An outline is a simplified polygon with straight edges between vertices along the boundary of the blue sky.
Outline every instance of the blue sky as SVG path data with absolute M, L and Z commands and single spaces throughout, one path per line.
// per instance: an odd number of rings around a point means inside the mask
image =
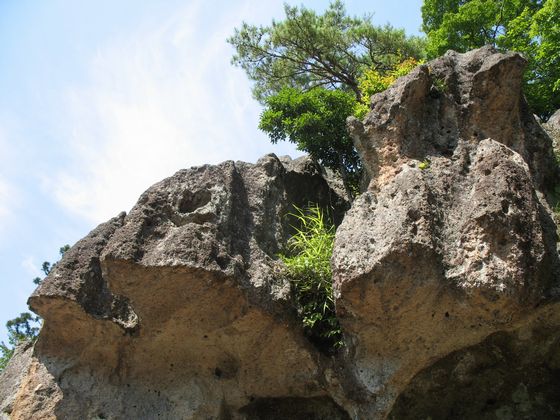
M 0 340 L 6 340 L 5 322 L 26 309 L 26 299 L 34 287 L 32 279 L 39 275 L 42 261 L 56 261 L 60 245 L 74 243 L 100 223 L 124 210 L 128 211 L 142 192 L 152 184 L 182 168 L 231 159 L 253 162 L 265 153 L 298 154 L 290 144 L 272 145 L 256 127 L 261 107 L 251 98 L 250 84 L 242 71 L 229 65 L 232 50 L 225 40 L 243 20 L 256 24 L 267 24 L 283 16 L 283 1 L 230 0 L 226 1 L 52 0 L 48 1 L 0 0 Z M 349 1 L 345 3 L 351 15 L 374 13 L 374 23 L 404 27 L 409 34 L 419 34 L 421 0 L 381 1 Z M 329 1 L 303 1 L 306 7 L 323 12 Z

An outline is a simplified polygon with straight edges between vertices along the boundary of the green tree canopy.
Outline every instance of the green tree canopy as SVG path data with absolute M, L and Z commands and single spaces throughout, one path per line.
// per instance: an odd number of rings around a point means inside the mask
M 516 50 L 523 53 L 528 60 L 528 67 L 525 77 L 525 92 L 534 112 L 544 119 L 548 118 L 560 105 L 560 0 L 425 0 L 422 7 L 423 29 L 428 34 L 427 53 L 430 58 L 438 56 L 451 49 L 462 52 L 488 44 L 492 44 L 502 49 Z
M 259 128 L 268 134 L 273 144 L 285 140 L 295 143 L 298 149 L 306 152 L 326 166 L 340 173 L 350 196 L 355 195 L 361 174 L 361 162 L 346 128 L 346 119 L 350 114 L 363 118 L 369 109 L 369 97 L 375 93 L 385 90 L 399 77 L 406 74 L 420 63 L 414 59 L 408 59 L 396 65 L 392 70 L 383 73 L 373 68 L 367 69 L 358 78 L 358 87 L 363 96 L 359 102 L 353 93 L 342 90 L 331 90 L 324 88 L 315 88 L 306 92 L 292 87 L 284 87 L 279 92 L 264 99 L 265 109 L 261 115 Z
M 349 193 L 356 190 L 361 172 L 360 160 L 346 129 L 346 118 L 353 114 L 362 116 L 369 107 L 369 96 L 381 86 L 387 87 L 389 80 L 393 81 L 402 62 L 412 58 L 414 63 L 423 56 L 423 40 L 417 37 L 407 37 L 404 31 L 387 26 L 373 26 L 370 15 L 360 18 L 348 16 L 342 2 L 337 0 L 322 15 L 306 8 L 285 6 L 286 19 L 279 22 L 275 21 L 269 26 L 254 26 L 244 23 L 228 40 L 237 50 L 231 62 L 243 68 L 254 83 L 253 94 L 265 107 L 259 127 L 268 134 L 273 143 L 283 140 L 291 141 L 324 165 L 340 173 Z
M 387 25 L 382 27 L 373 25 L 370 16 L 359 18 L 347 16 L 343 3 L 338 0 L 332 3 L 324 14 L 318 15 L 315 11 L 301 7 L 285 6 L 286 19 L 279 22 L 273 21 L 271 26 L 255 26 L 244 23 L 227 41 L 235 47 L 236 53 L 232 59 L 232 63 L 243 68 L 254 83 L 253 94 L 261 103 L 265 103 L 265 98 L 280 91 L 284 87 L 289 86 L 305 91 L 317 87 L 352 91 L 358 100 L 362 97 L 358 87 L 358 76 L 367 68 L 373 68 L 380 71 L 389 70 L 404 57 L 420 58 L 423 53 L 423 41 L 416 37 L 407 37 L 404 32 Z
M 357 184 L 361 168 L 360 160 L 346 129 L 346 118 L 353 113 L 356 104 L 356 100 L 353 94 L 343 91 L 318 88 L 305 92 L 292 87 L 284 87 L 276 94 L 265 98 L 266 109 L 261 116 L 259 128 L 268 134 L 273 144 L 284 139 L 296 144 L 298 149 L 306 152 L 326 166 L 340 173 L 347 188 Z
M 541 8 L 533 14 L 531 9 L 527 8 L 515 19 L 510 23 L 508 36 L 503 39 L 501 43 L 504 48 L 522 52 L 529 62 L 528 68 L 525 74 L 525 94 L 535 113 L 545 120 L 560 108 L 560 0 L 546 0 Z

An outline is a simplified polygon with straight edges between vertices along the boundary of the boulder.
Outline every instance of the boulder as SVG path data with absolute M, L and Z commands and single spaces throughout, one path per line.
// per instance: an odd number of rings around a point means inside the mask
M 553 146 L 556 157 L 557 155 L 557 160 L 560 160 L 560 108 L 549 118 L 547 122 L 542 124 L 542 126 L 547 133 L 551 138 L 553 142 Z
M 14 419 L 46 418 L 236 418 L 244 413 L 260 413 L 271 405 L 279 415 L 309 403 L 331 418 L 344 418 L 345 413 L 327 393 L 321 379 L 321 354 L 306 340 L 289 297 L 290 285 L 279 273 L 280 264 L 277 255 L 283 248 L 292 230 L 287 214 L 312 202 L 329 210 L 338 223 L 348 206 L 346 199 L 329 185 L 321 168 L 306 157 L 294 161 L 268 154 L 256 164 L 232 162 L 183 170 L 155 185 L 145 192 L 128 215 L 122 214 L 101 225 L 71 248 L 29 300 L 30 307 L 44 318 L 44 324 L 18 391 L 4 410 Z
M 530 112 L 521 91 L 522 75 L 527 61 L 518 53 L 498 53 L 490 45 L 464 54 L 449 51 L 444 56 L 418 67 L 387 90 L 371 97 L 372 109 L 363 123 L 350 117 L 349 128 L 366 169 L 377 186 L 383 185 L 410 159 L 421 160 L 430 156 L 453 157 L 460 143 L 471 144 L 490 138 L 517 152 L 529 166 L 532 178 L 537 188 L 542 189 L 557 181 L 557 170 L 554 164 L 550 140 Z
M 372 178 L 369 189 L 356 200 L 337 232 L 332 263 L 337 312 L 348 342 L 349 363 L 356 382 L 364 388 L 363 418 L 388 416 L 396 399 L 418 374 L 448 355 L 479 343 L 495 334 L 533 329 L 559 324 L 560 263 L 556 247 L 557 236 L 547 195 L 558 180 L 550 139 L 529 112 L 521 91 L 521 79 L 525 61 L 518 53 L 497 53 L 490 46 L 464 54 L 449 52 L 442 57 L 419 67 L 385 91 L 372 97 L 372 109 L 363 122 L 351 118 L 348 123 L 357 147 Z M 401 410 L 395 418 L 406 418 Z

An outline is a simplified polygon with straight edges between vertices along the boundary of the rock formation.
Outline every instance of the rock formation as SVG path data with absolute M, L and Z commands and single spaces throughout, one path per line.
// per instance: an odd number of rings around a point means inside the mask
M 233 419 L 518 418 L 559 418 L 560 316 L 560 261 L 556 246 L 557 236 L 549 201 L 558 176 L 550 139 L 531 115 L 520 91 L 524 59 L 514 53 L 502 54 L 487 47 L 464 54 L 451 53 L 418 68 L 372 99 L 372 109 L 363 122 L 349 119 L 349 127 L 371 181 L 368 189 L 349 206 L 339 182 L 307 158 L 292 160 L 269 155 L 254 164 L 231 162 L 181 171 L 148 189 L 128 215 L 122 214 L 100 226 L 73 247 L 29 299 L 30 307 L 45 319 L 36 345 L 20 349 L 0 378 L 0 416 L 13 419 L 44 418 L 150 419 L 155 418 Z M 332 263 L 337 315 L 343 328 L 345 348 L 335 357 L 325 356 L 307 340 L 299 323 L 278 256 L 292 232 L 286 213 L 311 201 L 329 210 L 338 226 Z
M 254 165 L 232 162 L 183 170 L 146 191 L 128 215 L 122 214 L 98 227 L 70 249 L 29 300 L 31 308 L 44 318 L 44 325 L 36 345 L 27 376 L 19 379 L 19 391 L 6 410 L 15 419 L 42 418 L 228 418 L 273 409 L 281 412 L 294 406 L 315 406 L 330 415 L 344 413 L 321 386 L 320 363 L 315 350 L 304 337 L 289 298 L 289 283 L 278 275 L 280 263 L 276 257 L 291 232 L 287 213 L 312 201 L 330 209 L 338 223 L 348 206 L 345 199 L 324 178 L 319 167 L 308 159 L 282 161 L 270 154 Z
M 524 59 L 516 53 L 502 54 L 487 47 L 464 54 L 449 52 L 441 58 L 418 68 L 386 91 L 372 97 L 372 109 L 363 124 L 355 120 L 349 122 L 355 142 L 372 177 L 370 190 L 357 199 L 338 230 L 333 260 L 335 287 L 338 293 L 337 308 L 344 331 L 350 340 L 356 380 L 366 388 L 379 415 L 386 415 L 402 391 L 418 373 L 453 352 L 476 345 L 494 334 L 505 332 L 530 339 L 533 329 L 550 328 L 558 322 L 556 303 L 560 276 L 555 227 L 544 193 L 553 186 L 557 176 L 550 140 L 527 110 L 520 88 Z M 437 418 L 453 418 L 452 412 L 448 412 Z
M 542 125 L 545 130 L 552 140 L 555 153 L 558 156 L 560 156 L 560 108 L 549 118 L 547 122 Z
M 548 119 L 547 124 L 558 130 L 560 130 L 560 109 L 559 109 Z

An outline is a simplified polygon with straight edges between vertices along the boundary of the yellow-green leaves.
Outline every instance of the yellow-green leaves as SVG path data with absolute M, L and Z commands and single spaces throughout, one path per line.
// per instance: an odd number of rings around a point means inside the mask
M 315 204 L 304 210 L 296 207 L 295 213 L 287 215 L 293 220 L 295 233 L 288 242 L 288 253 L 280 256 L 286 267 L 285 273 L 292 285 L 297 308 L 305 330 L 311 340 L 324 352 L 331 353 L 342 345 L 341 332 L 335 311 L 333 295 L 332 276 L 330 261 L 332 255 L 334 240 L 334 226 L 327 221 L 323 211 Z
M 373 94 L 384 91 L 400 77 L 406 74 L 423 62 L 413 58 L 409 58 L 402 61 L 389 71 L 382 72 L 372 67 L 365 70 L 358 79 L 358 86 L 361 92 L 361 101 L 357 103 L 353 114 L 358 118 L 363 118 L 370 108 L 370 99 Z
M 430 167 L 431 161 L 427 158 L 418 164 L 418 168 L 421 170 L 426 170 Z

